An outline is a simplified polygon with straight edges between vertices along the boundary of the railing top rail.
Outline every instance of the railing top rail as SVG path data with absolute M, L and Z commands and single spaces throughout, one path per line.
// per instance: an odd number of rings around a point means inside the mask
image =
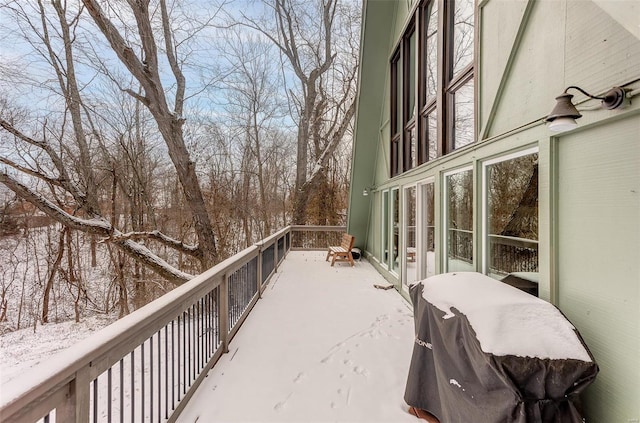
M 346 231 L 346 226 L 332 226 L 312 225 L 291 225 L 290 227 L 292 231 Z
M 144 306 L 76 344 L 73 348 L 62 351 L 52 360 L 47 361 L 46 372 L 43 366 L 36 366 L 26 371 L 24 376 L 3 384 L 1 390 L 0 408 L 4 415 L 9 416 L 18 411 L 12 408 L 19 402 L 23 404 L 44 396 L 68 382 L 71 376 L 85 366 L 100 366 L 92 371 L 100 373 L 119 360 L 111 357 L 109 361 L 102 362 L 103 358 L 115 349 L 129 345 L 133 349 L 137 344 L 138 339 L 146 339 L 186 309 L 191 303 L 219 285 L 223 275 L 235 269 L 258 254 L 258 247 L 254 245 L 223 261 L 152 302 Z
M 268 237 L 263 239 L 263 240 L 257 242 L 255 245 L 263 248 L 272 244 L 279 238 L 291 230 L 291 226 L 287 226 L 275 233 Z

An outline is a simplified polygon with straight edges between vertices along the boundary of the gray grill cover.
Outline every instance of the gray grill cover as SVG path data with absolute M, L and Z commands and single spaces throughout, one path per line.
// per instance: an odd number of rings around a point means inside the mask
M 443 319 L 445 313 L 424 299 L 422 293 L 422 282 L 409 288 L 414 308 L 416 336 L 405 393 L 405 400 L 408 405 L 428 411 L 439 419 L 441 423 L 482 423 L 505 422 L 529 423 L 540 422 L 582 423 L 582 418 L 577 408 L 578 395 L 595 379 L 598 369 L 596 363 L 572 359 L 555 360 L 513 356 L 497 356 L 483 352 L 474 331 L 466 317 L 454 308 L 456 317 Z M 579 341 L 584 342 L 578 333 Z

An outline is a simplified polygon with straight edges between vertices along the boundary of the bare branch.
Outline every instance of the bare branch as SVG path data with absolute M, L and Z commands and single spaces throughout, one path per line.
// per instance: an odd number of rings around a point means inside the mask
M 98 27 L 107 39 L 113 50 L 122 62 L 127 68 L 139 81 L 145 79 L 144 71 L 144 67 L 142 63 L 135 54 L 132 48 L 126 42 L 112 22 L 110 22 L 104 13 L 97 0 L 82 0 L 84 5 Z
M 16 128 L 9 122 L 1 118 L 0 119 L 0 127 L 26 143 L 33 145 L 45 151 L 60 174 L 57 180 L 74 198 L 78 203 L 80 205 L 86 204 L 86 195 L 72 180 L 62 159 L 51 145 L 45 141 L 39 141 L 32 138 L 23 133 Z
M 112 236 L 111 239 L 116 240 L 123 240 L 130 239 L 134 240 L 145 239 L 151 239 L 159 242 L 164 245 L 186 254 L 187 254 L 196 258 L 200 258 L 201 254 L 198 247 L 199 246 L 189 245 L 168 236 L 157 230 L 141 232 L 130 232 Z
M 165 0 L 160 0 L 160 4 L 163 30 L 166 51 L 166 55 L 172 71 L 176 80 L 176 91 L 174 109 L 174 113 L 178 116 L 182 116 L 183 112 L 185 89 L 185 78 L 178 64 L 174 50 L 171 28 Z
M 35 177 L 47 183 L 55 186 L 62 187 L 62 183 L 58 179 L 47 176 L 39 172 L 21 165 L 5 157 L 0 156 L 0 162 L 28 175 Z
M 111 240 L 111 243 L 117 246 L 124 252 L 152 269 L 164 278 L 177 284 L 183 283 L 189 280 L 192 276 L 175 268 L 143 246 L 129 239 L 117 239 L 121 232 L 112 227 L 108 221 L 102 218 L 84 219 L 71 215 L 42 196 L 6 173 L 0 173 L 0 182 L 19 196 L 28 201 L 50 217 L 67 227 L 87 233 L 98 235 Z

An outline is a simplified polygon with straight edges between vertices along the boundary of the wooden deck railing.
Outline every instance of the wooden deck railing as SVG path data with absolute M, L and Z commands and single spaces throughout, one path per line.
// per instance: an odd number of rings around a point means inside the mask
M 289 226 L 217 265 L 200 275 L 56 356 L 43 362 L 1 388 L 0 422 L 71 422 L 75 423 L 98 422 L 174 422 L 201 382 L 223 353 L 228 352 L 228 346 L 289 250 L 294 249 L 326 249 L 346 228 L 337 226 Z

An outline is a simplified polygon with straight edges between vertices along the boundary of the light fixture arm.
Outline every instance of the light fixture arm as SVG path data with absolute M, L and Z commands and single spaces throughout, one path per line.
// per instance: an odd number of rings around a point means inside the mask
M 598 99 L 603 100 L 606 98 L 604 97 L 594 96 L 590 94 L 581 88 L 577 86 L 570 86 L 566 88 L 564 92 L 565 94 L 569 92 L 567 91 L 570 89 L 574 89 L 579 91 L 583 94 L 593 99 Z
M 618 87 L 613 87 L 602 96 L 595 96 L 587 92 L 581 88 L 577 86 L 570 86 L 565 89 L 564 94 L 567 94 L 569 89 L 573 89 L 577 90 L 588 97 L 593 99 L 597 99 L 602 101 L 602 107 L 612 110 L 621 106 L 625 99 L 625 92 L 622 88 Z

